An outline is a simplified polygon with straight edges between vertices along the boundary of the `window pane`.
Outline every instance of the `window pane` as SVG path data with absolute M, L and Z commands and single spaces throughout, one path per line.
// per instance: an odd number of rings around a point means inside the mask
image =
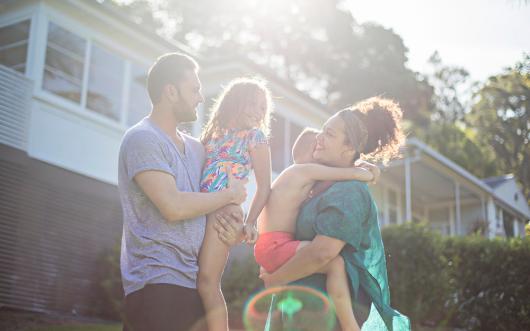
M 30 21 L 26 20 L 18 23 L 0 28 L 0 64 L 4 65 L 23 73 L 25 72 L 25 68 L 27 57 L 27 49 L 29 33 Z
M 86 45 L 86 41 L 80 37 L 50 22 L 49 26 L 44 76 L 43 83 L 43 88 L 55 94 L 73 101 L 80 104 L 83 78 L 84 57 Z
M 46 53 L 46 66 L 48 67 L 53 71 L 59 71 L 62 75 L 67 77 L 76 82 L 80 85 L 82 81 L 84 65 L 83 66 L 83 61 L 76 58 L 71 57 L 62 53 L 59 50 L 55 49 L 52 46 L 47 48 Z
M 86 41 L 82 38 L 66 30 L 51 22 L 50 23 L 48 29 L 48 46 L 52 45 L 56 45 L 62 48 L 72 56 L 76 55 L 81 58 L 84 58 L 86 45 Z
M 80 103 L 81 86 L 81 82 L 73 80 L 69 77 L 66 76 L 59 71 L 53 70 L 50 68 L 46 68 L 44 74 L 44 79 L 43 88 L 57 95 L 62 97 Z
M 127 124 L 130 126 L 134 125 L 149 113 L 151 109 L 151 105 L 146 86 L 147 69 L 134 64 L 131 67 L 131 77 L 129 97 Z
M 272 170 L 279 173 L 285 168 L 285 164 L 284 143 L 285 139 L 284 120 L 280 115 L 274 114 L 271 123 L 271 135 L 270 142 L 271 154 Z
M 120 120 L 124 66 L 123 60 L 100 47 L 94 45 L 92 48 L 90 63 L 87 102 L 87 106 L 89 109 L 113 119 Z

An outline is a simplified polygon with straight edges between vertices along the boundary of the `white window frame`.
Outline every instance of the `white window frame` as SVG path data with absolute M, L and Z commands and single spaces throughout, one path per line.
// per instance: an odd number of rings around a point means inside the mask
M 34 95 L 39 99 L 47 103 L 51 104 L 82 118 L 111 129 L 115 131 L 123 132 L 128 128 L 127 121 L 127 112 L 129 100 L 129 93 L 131 85 L 130 78 L 130 72 L 132 63 L 142 66 L 149 67 L 148 61 L 144 58 L 140 58 L 131 54 L 130 50 L 117 44 L 107 37 L 95 31 L 80 25 L 73 20 L 52 9 L 41 6 L 41 10 L 38 13 L 38 24 L 34 24 L 36 29 L 30 32 L 30 37 L 37 38 L 40 42 L 39 54 L 35 54 L 35 62 L 31 65 L 38 74 L 34 74 L 35 86 Z M 87 41 L 85 53 L 83 75 L 83 80 L 81 88 L 81 100 L 79 104 L 70 100 L 61 97 L 43 88 L 45 59 L 47 46 L 48 34 L 48 28 L 51 22 Z M 88 109 L 87 104 L 87 100 L 88 78 L 91 52 L 94 44 L 114 54 L 122 59 L 124 63 L 120 116 L 119 120 L 115 120 L 104 115 Z
M 37 14 L 36 8 L 32 6 L 24 9 L 20 11 L 16 11 L 11 13 L 0 15 L 0 28 L 1 28 L 20 23 L 24 21 L 29 20 L 29 27 L 27 43 L 26 58 L 25 69 L 23 73 L 24 76 L 29 77 L 30 69 L 33 63 L 32 58 L 34 47 L 34 42 L 35 36 L 34 32 L 36 27 L 35 25 Z

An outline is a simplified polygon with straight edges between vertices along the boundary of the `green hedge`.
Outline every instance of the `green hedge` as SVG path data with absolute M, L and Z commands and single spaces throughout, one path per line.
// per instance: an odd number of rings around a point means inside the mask
M 411 318 L 414 330 L 421 325 L 458 327 L 467 330 L 530 330 L 530 238 L 497 239 L 491 240 L 478 236 L 452 238 L 442 237 L 430 231 L 427 225 L 410 224 L 388 227 L 382 230 L 387 260 L 392 306 Z M 251 293 L 260 283 L 257 264 L 251 257 L 235 262 L 225 274 L 223 280 L 223 290 L 233 321 L 238 319 L 245 303 Z M 117 247 L 100 260 L 98 275 L 99 294 L 96 306 L 104 316 L 119 318 L 122 293 L 119 272 L 119 251 Z
M 409 316 L 414 324 L 446 325 L 463 328 L 467 330 L 530 330 L 530 260 L 530 240 L 526 238 L 500 239 L 491 240 L 478 236 L 443 238 L 429 231 L 427 225 L 406 224 L 387 228 L 382 231 L 387 258 L 392 305 Z

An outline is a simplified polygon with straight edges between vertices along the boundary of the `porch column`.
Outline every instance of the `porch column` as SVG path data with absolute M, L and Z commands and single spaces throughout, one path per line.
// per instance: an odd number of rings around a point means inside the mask
M 407 153 L 405 160 L 405 193 L 406 203 L 405 218 L 405 222 L 409 222 L 412 221 L 411 200 L 411 163 L 409 155 Z
M 383 202 L 384 200 L 383 207 L 383 214 L 385 226 L 390 224 L 389 217 L 389 205 L 388 190 L 386 186 L 383 186 Z
M 492 198 L 490 197 L 488 198 L 487 207 L 487 215 L 488 231 L 487 235 L 490 239 L 495 237 L 496 231 L 496 209 Z
M 515 218 L 513 220 L 513 229 L 514 237 L 518 237 L 520 236 L 519 229 L 519 219 Z
M 455 201 L 456 221 L 456 235 L 462 235 L 461 212 L 460 189 L 460 185 L 456 180 L 455 182 Z
M 454 236 L 456 233 L 455 214 L 453 206 L 450 203 L 448 206 L 449 214 L 450 230 L 449 232 L 450 236 Z

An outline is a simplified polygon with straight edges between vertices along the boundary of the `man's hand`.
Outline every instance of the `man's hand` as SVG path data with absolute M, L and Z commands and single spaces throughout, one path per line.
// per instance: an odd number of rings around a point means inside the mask
M 372 173 L 373 177 L 372 181 L 370 183 L 375 185 L 380 176 L 381 172 L 378 166 L 368 162 L 361 160 L 360 160 L 356 162 L 356 166 L 361 167 L 366 169 Z
M 245 242 L 248 244 L 254 244 L 256 241 L 258 237 L 258 232 L 256 224 L 254 223 L 247 222 L 244 227 Z
M 214 227 L 218 233 L 219 239 L 228 246 L 232 246 L 241 242 L 244 237 L 243 210 L 239 205 L 228 205 L 215 212 L 216 219 Z
M 229 166 L 227 165 L 224 167 L 228 177 L 228 182 L 227 189 L 230 193 L 232 198 L 231 203 L 238 205 L 243 203 L 246 200 L 247 196 L 245 185 L 248 181 L 248 178 L 241 180 L 234 177 Z

